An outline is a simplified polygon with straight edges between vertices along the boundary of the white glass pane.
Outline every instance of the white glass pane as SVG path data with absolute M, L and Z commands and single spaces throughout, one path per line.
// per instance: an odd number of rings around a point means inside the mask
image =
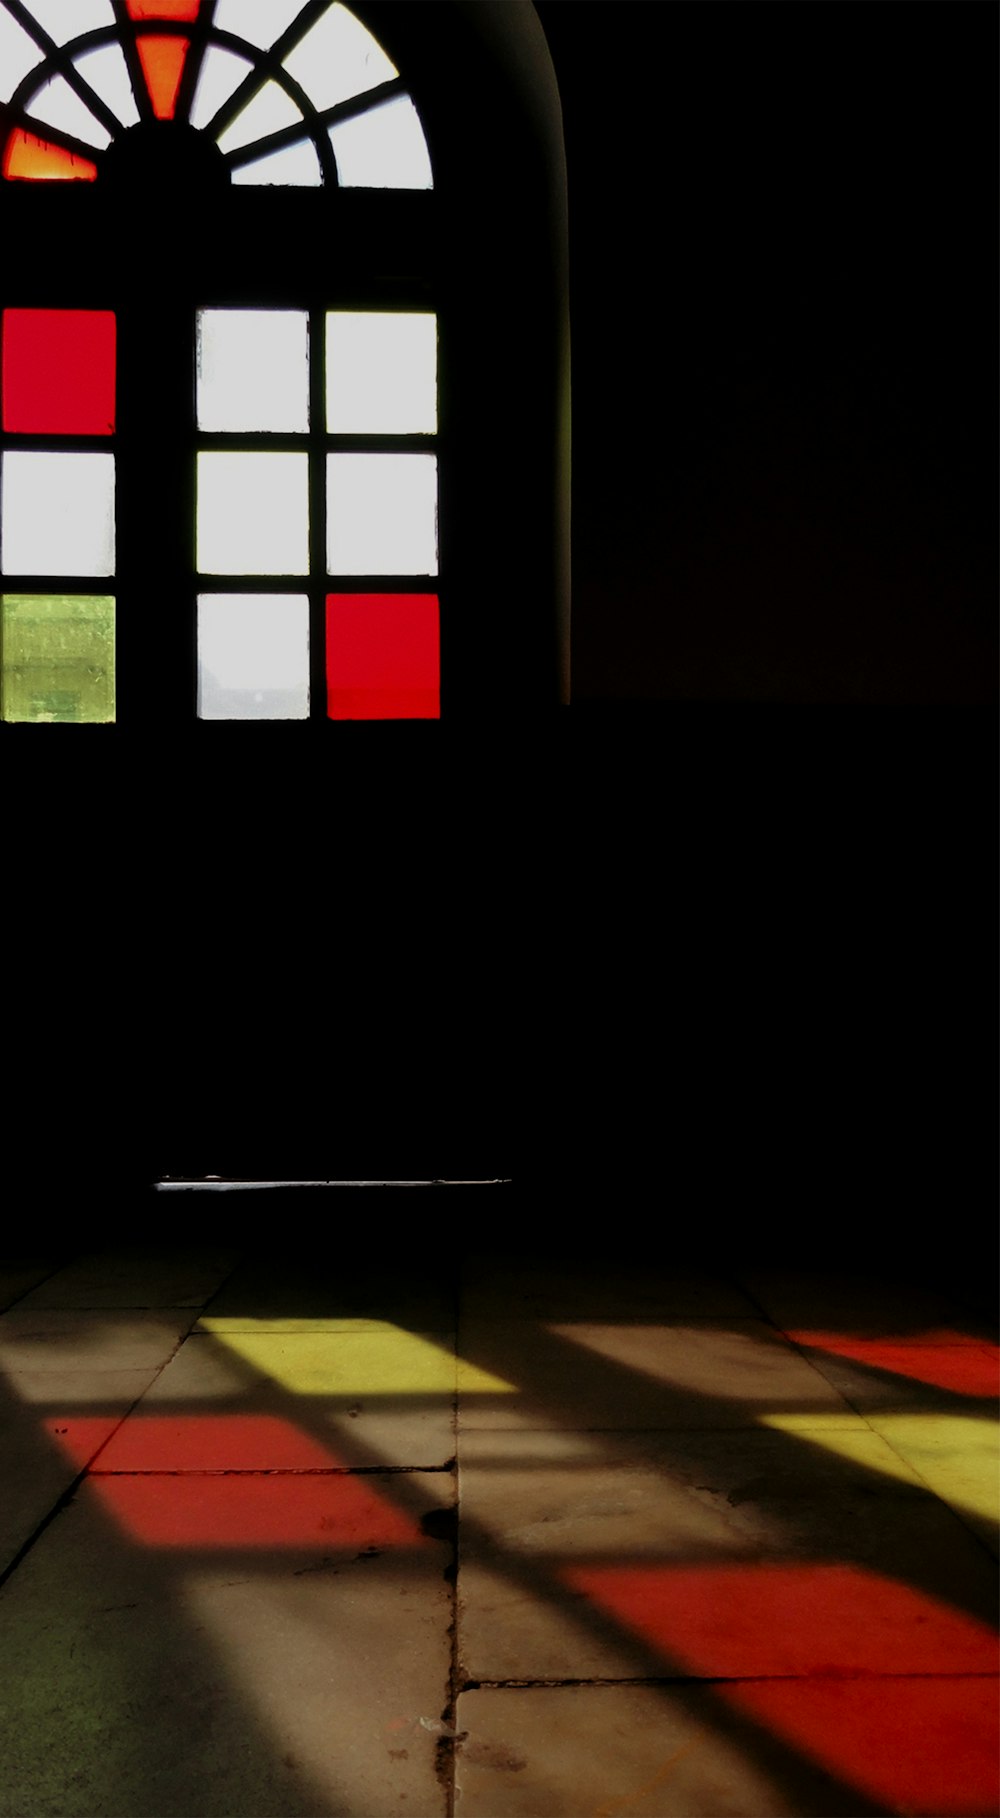
M 197 427 L 207 431 L 300 432 L 309 428 L 308 319 L 305 311 L 221 310 L 201 310 L 198 315 L 197 369 Z
M 369 31 L 341 4 L 333 4 L 286 58 L 283 65 L 304 90 L 315 107 L 322 109 L 362 93 L 396 76 L 398 72 Z
M 309 716 L 309 604 L 305 595 L 201 594 L 198 603 L 198 715 L 204 719 L 301 719 Z
M 87 31 L 116 24 L 113 7 L 110 0 L 29 0 L 30 11 L 56 43 L 63 44 Z
M 327 428 L 332 432 L 363 433 L 433 433 L 437 427 L 437 356 L 436 317 L 429 313 L 332 312 L 327 315 Z
M 219 148 L 224 152 L 233 151 L 303 119 L 301 111 L 282 88 L 275 81 L 270 81 L 257 93 L 218 139 Z
M 211 45 L 205 53 L 190 113 L 191 123 L 198 128 L 205 128 L 243 80 L 251 66 L 249 60 L 217 45 Z
M 137 123 L 139 116 L 123 53 L 119 45 L 110 44 L 82 54 L 75 62 L 79 72 L 101 97 L 119 120 L 126 126 Z
M 231 169 L 232 184 L 255 186 L 298 186 L 319 187 L 322 182 L 322 174 L 316 150 L 311 141 L 306 140 L 286 147 Z
M 400 96 L 376 105 L 367 112 L 330 128 L 329 134 L 336 159 L 340 184 L 344 187 L 387 188 L 426 190 L 434 187 L 428 148 L 417 112 L 409 97 Z
M 198 454 L 197 542 L 199 571 L 212 574 L 303 574 L 308 572 L 308 457 L 305 453 L 212 452 Z
M 28 104 L 33 118 L 65 131 L 96 148 L 102 149 L 110 143 L 110 135 L 70 87 L 63 76 L 56 76 L 45 83 Z
M 332 574 L 366 574 L 431 575 L 437 572 L 437 462 L 435 456 L 419 454 L 344 454 L 328 456 L 327 487 L 328 526 L 327 531 L 328 572 Z
M 43 61 L 44 53 L 31 37 L 4 9 L 0 8 L 0 100 L 9 100 L 22 79 L 30 70 Z
M 303 9 L 303 0 L 218 0 L 214 20 L 216 26 L 263 48 L 269 48 Z
M 6 574 L 111 575 L 115 569 L 115 472 L 114 455 L 92 452 L 7 451 L 3 458 L 0 503 L 0 560 Z

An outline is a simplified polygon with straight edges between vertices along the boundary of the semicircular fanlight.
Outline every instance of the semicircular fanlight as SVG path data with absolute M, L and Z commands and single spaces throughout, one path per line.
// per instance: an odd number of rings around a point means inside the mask
M 235 184 L 428 190 L 434 186 L 430 157 L 420 116 L 394 64 L 366 26 L 339 0 L 317 12 L 312 0 L 220 0 L 213 7 L 200 0 L 86 0 L 0 0 L 0 175 L 9 180 L 95 181 L 101 174 L 101 154 L 115 138 L 140 123 L 180 121 L 214 139 Z

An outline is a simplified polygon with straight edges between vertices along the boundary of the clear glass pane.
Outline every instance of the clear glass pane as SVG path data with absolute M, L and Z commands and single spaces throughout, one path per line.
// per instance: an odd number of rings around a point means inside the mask
M 201 310 L 198 315 L 197 371 L 197 426 L 204 431 L 296 432 L 309 430 L 308 316 L 302 311 L 236 310 Z
M 219 136 L 218 143 L 222 152 L 231 152 L 302 120 L 301 111 L 277 82 L 268 81 L 240 112 L 229 127 Z
M 116 25 L 112 0 L 57 0 L 30 0 L 30 10 L 54 41 L 60 45 L 91 30 Z
M 333 4 L 284 60 L 284 66 L 301 86 L 315 107 L 322 109 L 362 93 L 396 76 L 398 72 L 366 27 L 341 4 Z
M 25 75 L 43 61 L 44 53 L 27 32 L 0 6 L 0 100 L 9 100 Z
M 437 462 L 435 456 L 422 454 L 340 453 L 328 456 L 327 489 L 327 543 L 328 573 L 429 575 L 437 573 Z
M 201 594 L 198 603 L 198 715 L 204 719 L 303 719 L 309 716 L 309 603 L 306 595 Z
M 214 20 L 216 26 L 263 48 L 269 48 L 303 9 L 304 0 L 218 0 Z
M 403 719 L 440 717 L 439 613 L 436 594 L 332 594 L 327 597 L 327 656 L 328 716 L 334 719 Z
M 0 483 L 0 562 L 6 574 L 113 575 L 115 556 L 115 464 L 113 455 L 95 452 L 61 452 L 9 450 L 3 456 Z
M 370 312 L 330 312 L 327 316 L 327 428 L 332 432 L 359 433 L 434 433 L 437 427 L 437 318 L 431 313 Z
M 77 69 L 124 126 L 135 124 L 139 117 L 125 60 L 119 44 L 109 44 L 84 53 L 75 60 Z
M 206 128 L 220 109 L 244 79 L 251 65 L 249 60 L 219 46 L 210 45 L 205 52 L 190 112 L 191 123 L 198 128 Z
M 102 149 L 110 143 L 110 135 L 61 76 L 56 76 L 45 83 L 33 97 L 29 104 L 33 118 L 67 133 L 89 145 Z
M 311 141 L 305 140 L 283 148 L 231 169 L 232 184 L 252 186 L 295 186 L 318 187 L 322 182 L 322 174 L 316 149 Z
M 198 454 L 197 538 L 199 571 L 208 574 L 304 574 L 308 572 L 308 457 L 305 453 L 212 452 Z
M 386 188 L 425 190 L 433 189 L 433 177 L 426 141 L 417 111 L 409 97 L 400 96 L 376 105 L 367 112 L 330 128 L 329 134 L 337 164 L 339 181 L 343 187 Z
M 2 312 L 2 422 L 4 430 L 13 434 L 108 435 L 114 431 L 116 324 L 114 312 L 52 309 L 8 309 Z
M 0 675 L 0 718 L 15 722 L 54 722 L 107 723 L 115 718 L 115 603 L 111 596 L 83 596 L 7 594 L 0 599 L 2 664 Z

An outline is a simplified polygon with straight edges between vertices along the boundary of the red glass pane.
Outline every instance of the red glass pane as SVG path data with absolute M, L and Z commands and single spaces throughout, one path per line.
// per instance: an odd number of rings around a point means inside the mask
M 116 320 L 112 311 L 9 308 L 2 313 L 2 420 L 4 431 L 21 434 L 108 435 L 115 429 L 115 374 Z
M 126 0 L 126 6 L 129 17 L 136 21 L 157 20 L 175 20 L 189 22 L 195 22 L 199 11 L 200 0 Z
M 17 126 L 11 130 L 3 155 L 3 178 L 14 180 L 77 180 L 92 181 L 96 179 L 97 169 L 95 164 L 59 145 L 51 143 Z
M 439 602 L 435 594 L 333 594 L 327 596 L 327 648 L 328 717 L 335 719 L 440 719 Z
M 173 118 L 185 59 L 191 41 L 182 37 L 142 34 L 137 39 L 137 47 L 155 115 L 164 120 Z

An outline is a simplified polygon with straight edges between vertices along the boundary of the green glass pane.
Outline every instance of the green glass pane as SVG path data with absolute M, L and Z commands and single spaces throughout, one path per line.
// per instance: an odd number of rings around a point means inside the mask
M 115 720 L 115 602 L 112 596 L 8 594 L 0 597 L 0 717 L 7 721 L 48 723 L 57 722 L 103 723 Z

